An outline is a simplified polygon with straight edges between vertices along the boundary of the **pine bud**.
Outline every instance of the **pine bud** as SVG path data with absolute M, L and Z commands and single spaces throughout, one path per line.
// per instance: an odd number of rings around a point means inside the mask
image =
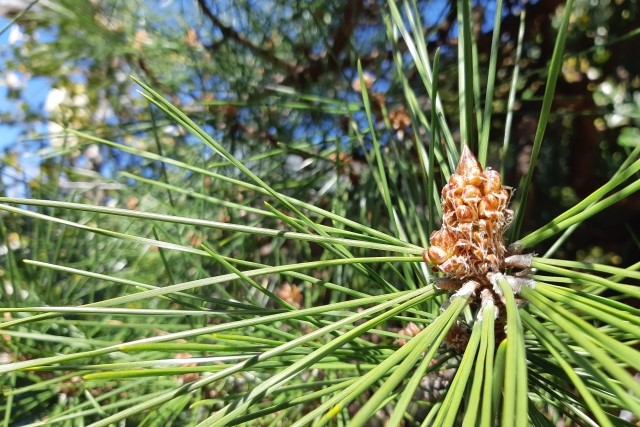
M 465 145 L 455 174 L 451 175 L 448 184 L 442 189 L 443 222 L 440 230 L 434 231 L 430 237 L 431 246 L 423 252 L 424 260 L 451 278 L 462 279 L 477 277 L 486 277 L 487 273 L 498 272 L 503 265 L 506 250 L 503 239 L 504 233 L 510 224 L 513 212 L 507 208 L 511 193 L 511 189 L 502 185 L 501 175 L 496 171 L 489 169 L 483 170 L 479 162 Z

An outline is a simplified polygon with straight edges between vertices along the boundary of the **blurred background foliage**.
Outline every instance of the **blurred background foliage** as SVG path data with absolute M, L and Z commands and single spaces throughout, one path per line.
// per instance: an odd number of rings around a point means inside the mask
M 8 30 L 8 43 L 1 48 L 4 85 L 9 106 L 2 109 L 2 124 L 19 126 L 21 133 L 5 150 L 2 163 L 5 174 L 21 176 L 28 181 L 24 192 L 74 192 L 100 203 L 135 206 L 139 202 L 120 185 L 105 183 L 124 170 L 155 180 L 167 171 L 159 165 L 103 146 L 81 145 L 75 137 L 61 136 L 64 128 L 78 129 L 208 168 L 211 153 L 189 145 L 190 139 L 182 130 L 157 117 L 137 94 L 128 75 L 135 74 L 159 90 L 235 152 L 255 156 L 259 174 L 276 179 L 293 192 L 312 192 L 304 197 L 326 204 L 328 193 L 354 197 L 367 189 L 365 153 L 370 137 L 354 135 L 353 124 L 361 122 L 356 61 L 360 59 L 375 109 L 376 128 L 387 129 L 382 144 L 395 137 L 399 150 L 428 137 L 414 126 L 403 102 L 402 87 L 392 59 L 396 48 L 389 42 L 381 8 L 387 7 L 378 1 L 170 1 L 64 0 L 38 2 Z M 525 224 L 529 228 L 547 221 L 601 185 L 640 139 L 638 128 L 640 101 L 640 59 L 635 52 L 639 34 L 640 12 L 636 1 L 579 0 L 574 8 L 564 64 L 532 192 Z M 561 1 L 509 1 L 504 2 L 489 164 L 497 164 L 499 157 L 507 156 L 506 182 L 516 187 L 527 167 L 556 29 L 563 6 Z M 457 122 L 456 71 L 456 2 L 430 0 L 417 2 L 426 27 L 424 31 L 430 53 L 442 49 L 440 83 L 446 115 L 452 124 Z M 619 263 L 638 247 L 626 235 L 617 234 L 609 224 L 634 223 L 640 212 L 638 197 L 627 199 L 615 209 L 583 226 L 562 250 Z M 495 8 L 492 1 L 473 2 L 479 83 L 484 86 Z M 520 12 L 526 12 L 525 29 L 514 113 L 511 151 L 500 153 L 515 55 Z M 406 68 L 401 71 L 415 90 L 425 114 L 431 106 L 401 38 L 396 46 Z M 17 14 L 30 2 L 10 1 L 0 11 L 7 19 Z M 38 173 L 22 171 L 20 159 L 27 150 L 39 165 Z M 44 79 L 45 95 L 28 90 L 30 83 Z M 13 192 L 20 183 L 4 179 L 5 191 Z M 260 160 L 261 156 L 276 158 L 288 168 Z M 175 182 L 181 187 L 210 184 Z

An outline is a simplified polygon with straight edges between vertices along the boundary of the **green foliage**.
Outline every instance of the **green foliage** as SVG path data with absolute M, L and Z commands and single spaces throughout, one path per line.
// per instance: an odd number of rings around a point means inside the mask
M 491 136 L 498 41 L 492 37 L 487 95 L 482 97 L 470 2 L 458 1 L 461 44 L 453 68 L 440 50 L 430 57 L 417 2 L 391 2 L 380 10 L 395 68 L 391 79 L 408 126 L 393 124 L 386 101 L 373 89 L 362 61 L 354 65 L 361 98 L 349 100 L 283 85 L 257 91 L 263 96 L 228 101 L 197 98 L 198 104 L 227 115 L 211 120 L 202 110 L 188 111 L 177 91 L 194 91 L 180 80 L 133 78 L 142 95 L 124 110 L 131 121 L 117 131 L 85 118 L 65 122 L 67 143 L 48 154 L 65 158 L 44 172 L 29 198 L 0 197 L 0 231 L 4 240 L 1 340 L 4 425 L 111 425 L 122 421 L 141 426 L 326 425 L 547 426 L 564 419 L 579 425 L 632 425 L 640 416 L 639 354 L 638 263 L 625 268 L 582 260 L 554 259 L 551 254 L 590 218 L 639 191 L 640 146 L 626 143 L 627 158 L 614 167 L 603 185 L 546 224 L 521 236 L 530 189 L 544 145 L 556 84 L 565 62 L 565 41 L 571 41 L 572 1 L 561 11 L 528 168 L 520 186 L 511 248 L 527 252 L 548 242 L 549 253 L 532 258 L 530 275 L 536 287 L 517 286 L 504 274 L 495 279 L 494 300 L 480 306 L 463 289 L 451 295 L 437 285 L 442 275 L 424 263 L 421 255 L 443 214 L 439 191 L 453 172 L 464 144 L 476 145 L 482 163 L 503 159 L 503 169 L 512 169 L 508 138 Z M 263 127 L 285 110 L 294 117 L 278 129 L 298 126 L 304 115 L 344 123 L 342 134 L 321 133 L 319 142 L 303 139 L 269 141 Z M 96 144 L 115 158 L 126 156 L 126 170 L 112 176 L 77 170 L 73 152 Z M 72 31 L 64 25 L 91 27 L 92 2 L 76 9 L 61 1 L 60 31 Z M 270 68 L 258 70 L 247 62 L 227 61 L 225 70 L 255 85 Z M 269 20 L 270 39 L 283 47 L 270 62 L 294 60 L 295 45 Z M 94 57 L 120 55 L 127 22 Z M 168 72 L 189 54 L 168 44 L 149 55 L 176 54 L 165 63 Z M 59 183 L 62 174 L 73 180 L 91 178 L 96 186 L 68 192 Z M 255 113 L 256 130 L 235 118 L 238 108 Z M 458 71 L 457 93 L 444 73 Z M 460 117 L 450 112 L 453 97 L 459 99 Z M 517 78 L 510 80 L 508 92 L 516 94 Z M 245 40 L 253 48 L 264 40 Z M 327 18 L 316 9 L 312 19 Z M 314 6 L 300 5 L 300 15 Z M 133 58 L 145 50 L 132 49 Z M 406 77 L 415 69 L 417 80 Z M 318 22 L 315 32 L 327 30 Z

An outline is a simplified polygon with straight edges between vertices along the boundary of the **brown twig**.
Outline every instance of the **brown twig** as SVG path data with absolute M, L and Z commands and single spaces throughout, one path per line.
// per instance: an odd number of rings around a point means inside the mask
M 236 31 L 231 27 L 225 24 L 215 16 L 207 4 L 205 0 L 198 0 L 198 5 L 204 14 L 214 26 L 218 28 L 224 37 L 234 41 L 241 46 L 249 50 L 270 63 L 286 70 L 290 73 L 296 73 L 296 65 L 288 62 L 277 57 L 271 50 L 260 47 L 254 44 L 243 35 Z

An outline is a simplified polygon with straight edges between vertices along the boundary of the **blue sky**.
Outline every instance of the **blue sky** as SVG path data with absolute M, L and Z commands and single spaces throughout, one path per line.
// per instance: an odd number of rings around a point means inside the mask
M 0 179 L 4 185 L 8 196 L 22 197 L 26 195 L 26 182 L 37 175 L 40 163 L 39 157 L 35 153 L 39 144 L 29 141 L 22 140 L 27 126 L 20 124 L 6 124 L 0 122 L 0 150 L 13 153 L 17 156 L 19 168 L 8 166 L 3 167 Z M 20 117 L 21 102 L 25 102 L 28 107 L 34 111 L 44 113 L 44 102 L 50 89 L 49 81 L 45 78 L 39 77 L 30 79 L 24 85 L 21 96 L 17 99 L 12 99 L 9 95 L 9 87 L 5 84 L 8 77 L 7 71 L 7 62 L 13 59 L 10 37 L 19 34 L 19 28 L 15 24 L 0 36 L 0 89 L 0 114 L 7 114 L 19 121 Z M 44 122 L 35 125 L 36 132 L 46 132 L 46 125 Z M 51 38 L 52 34 L 42 31 L 39 38 L 44 41 Z M 0 17 L 0 28 L 4 28 L 10 21 L 4 17 Z
M 43 105 L 50 88 L 48 80 L 44 78 L 31 78 L 24 87 L 21 99 L 24 99 L 29 107 L 35 111 L 43 111 Z M 11 54 L 10 37 L 13 33 L 20 30 L 15 25 L 0 35 L 0 73 L 4 76 L 0 80 L 2 83 L 7 77 L 6 72 L 7 66 L 7 62 L 13 60 L 13 55 Z M 7 125 L 0 122 L 0 149 L 10 148 L 10 146 L 16 144 L 19 140 L 20 134 L 24 131 L 25 127 L 20 125 Z M 0 114 L 5 113 L 15 114 L 19 111 L 20 105 L 20 100 L 12 99 L 8 98 L 9 88 L 4 84 L 0 84 Z M 39 32 L 40 40 L 46 41 L 54 36 L 47 32 Z M 4 28 L 10 21 L 4 17 L 0 17 L 0 28 Z

